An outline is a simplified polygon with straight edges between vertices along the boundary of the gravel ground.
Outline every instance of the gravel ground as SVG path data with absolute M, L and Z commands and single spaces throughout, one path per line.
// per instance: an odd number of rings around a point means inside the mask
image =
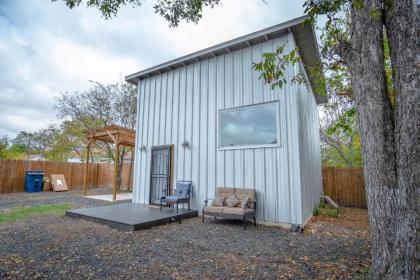
M 12 223 L 0 224 L 0 279 L 178 279 L 310 279 L 335 279 L 364 278 L 363 272 L 369 267 L 370 247 L 367 214 L 365 210 L 355 209 L 342 209 L 339 218 L 316 217 L 308 224 L 304 234 L 291 232 L 281 228 L 264 226 L 250 227 L 244 232 L 240 222 L 209 219 L 203 225 L 200 218 L 184 220 L 182 224 L 175 223 L 137 232 L 123 232 L 86 221 L 62 216 L 46 215 Z M 0 209 L 16 206 L 68 202 L 74 207 L 81 207 L 107 204 L 108 203 L 79 197 L 77 192 L 62 193 L 0 195 Z
M 66 192 L 46 192 L 28 193 L 24 192 L 18 193 L 0 194 L 0 211 L 6 209 L 14 207 L 23 207 L 36 205 L 43 204 L 52 204 L 69 203 L 73 208 L 90 207 L 110 204 L 110 202 L 85 198 L 81 195 L 81 191 L 77 190 L 74 190 Z M 105 188 L 90 189 L 88 195 L 94 195 L 111 194 L 112 190 Z M 121 201 L 116 202 L 120 203 Z

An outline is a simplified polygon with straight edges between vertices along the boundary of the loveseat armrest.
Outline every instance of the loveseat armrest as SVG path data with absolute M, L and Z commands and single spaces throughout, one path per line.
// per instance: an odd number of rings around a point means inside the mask
M 253 208 L 256 213 L 257 206 L 256 203 L 257 205 L 256 201 L 253 201 Z M 248 204 L 247 204 L 244 209 L 253 209 L 249 207 Z
M 213 200 L 213 198 L 209 198 L 211 199 L 206 199 L 204 200 L 204 204 L 203 208 L 207 206 L 208 206 L 208 202 Z

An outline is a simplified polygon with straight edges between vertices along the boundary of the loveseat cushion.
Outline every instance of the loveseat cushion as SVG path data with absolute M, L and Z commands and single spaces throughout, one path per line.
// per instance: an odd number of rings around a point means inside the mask
M 208 206 L 204 208 L 204 212 L 207 213 L 209 213 L 222 214 L 222 213 L 225 208 L 226 207 L 218 207 L 212 206 Z
M 251 201 L 251 196 L 247 195 L 246 195 L 244 199 L 241 202 L 241 208 L 245 209 L 246 208 L 250 208 L 249 205 L 250 199 Z
M 217 207 L 221 207 L 224 206 L 225 197 L 219 195 L 217 196 L 216 197 L 212 199 L 211 206 Z
M 256 193 L 255 189 L 247 189 L 237 188 L 236 190 L 236 194 L 239 200 L 243 201 L 247 196 L 250 196 L 247 208 L 254 208 L 254 202 L 256 198 Z
M 225 207 L 223 210 L 223 214 L 238 215 L 242 216 L 243 215 L 246 213 L 251 212 L 255 212 L 255 210 L 254 209 L 250 209 L 234 208 Z
M 242 203 L 241 202 L 236 195 L 237 194 L 231 194 L 226 200 L 225 198 L 225 203 L 227 207 L 235 207 Z
M 216 191 L 216 196 L 222 196 L 226 198 L 230 196 L 230 195 L 235 193 L 235 188 L 228 188 L 222 187 L 218 187 Z

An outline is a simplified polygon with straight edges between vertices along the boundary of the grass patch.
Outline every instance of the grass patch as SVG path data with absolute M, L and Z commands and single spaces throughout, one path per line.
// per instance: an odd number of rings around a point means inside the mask
M 4 211 L 0 212 L 0 223 L 14 222 L 20 220 L 27 219 L 34 216 L 51 214 L 54 215 L 63 215 L 66 210 L 70 209 L 70 204 L 47 204 L 45 205 L 39 205 L 27 207 L 12 208 Z
M 338 217 L 339 211 L 338 209 L 328 208 L 320 208 L 319 210 L 319 214 L 325 216 L 334 217 Z
M 332 217 L 337 218 L 339 214 L 339 209 L 332 208 L 322 200 L 321 200 L 319 204 L 313 208 L 313 216 L 319 216 L 319 215 Z

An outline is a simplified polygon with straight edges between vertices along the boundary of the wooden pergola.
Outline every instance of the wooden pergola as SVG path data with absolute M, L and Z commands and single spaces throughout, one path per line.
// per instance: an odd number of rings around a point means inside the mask
M 100 141 L 106 143 L 115 144 L 114 165 L 114 179 L 113 196 L 113 200 L 115 200 L 117 191 L 118 180 L 119 158 L 119 147 L 124 146 L 134 148 L 135 146 L 135 130 L 129 129 L 115 125 L 109 125 L 103 127 L 92 130 L 87 133 L 88 142 L 87 144 L 86 167 L 84 181 L 83 192 L 86 197 L 87 193 L 87 180 L 89 169 L 89 163 L 90 151 L 91 147 L 96 141 Z M 131 161 L 133 161 L 133 153 Z M 130 179 L 131 177 L 131 171 L 130 173 Z

